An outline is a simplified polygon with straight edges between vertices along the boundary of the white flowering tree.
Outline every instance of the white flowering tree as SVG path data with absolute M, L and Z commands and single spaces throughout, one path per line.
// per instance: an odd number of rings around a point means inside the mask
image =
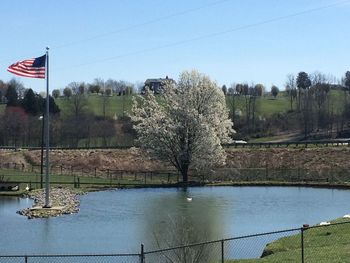
M 181 173 L 184 183 L 188 183 L 188 173 L 189 169 L 201 169 L 210 167 L 214 165 L 220 165 L 225 163 L 226 156 L 221 144 L 230 142 L 230 134 L 234 132 L 233 125 L 229 117 L 223 92 L 217 87 L 216 83 L 212 81 L 206 76 L 195 71 L 186 71 L 181 74 L 177 84 L 168 84 L 160 95 L 155 96 L 152 91 L 147 90 L 145 95 L 134 98 L 132 112 L 132 119 L 137 132 L 139 141 L 143 147 L 149 149 L 161 159 L 171 163 Z

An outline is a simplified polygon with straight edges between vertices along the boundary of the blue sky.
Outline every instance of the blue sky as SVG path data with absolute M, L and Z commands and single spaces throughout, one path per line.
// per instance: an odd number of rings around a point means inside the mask
M 296 74 L 300 71 L 313 72 L 317 70 L 341 78 L 350 67 L 349 53 L 350 43 L 349 33 L 350 1 L 322 0 L 179 0 L 175 1 L 165 0 L 99 0 L 52 1 L 2 0 L 1 4 L 0 47 L 0 79 L 6 81 L 15 76 L 6 71 L 7 66 L 19 60 L 40 56 L 44 54 L 46 46 L 50 46 L 50 89 L 63 88 L 72 81 L 92 82 L 94 78 L 123 80 L 131 82 L 142 82 L 148 78 L 155 78 L 168 76 L 176 79 L 183 70 L 196 69 L 208 75 L 220 85 L 229 85 L 234 82 L 261 83 L 269 89 L 273 83 L 282 89 L 288 72 Z M 45 81 L 37 79 L 17 78 L 27 86 L 39 92 L 45 89 Z

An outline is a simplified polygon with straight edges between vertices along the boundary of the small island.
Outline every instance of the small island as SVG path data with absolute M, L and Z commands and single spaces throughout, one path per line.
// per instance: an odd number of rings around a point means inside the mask
M 28 197 L 34 200 L 34 205 L 30 208 L 26 208 L 16 212 L 19 214 L 25 216 L 29 219 L 38 218 L 44 218 L 66 214 L 78 213 L 79 207 L 80 202 L 77 197 L 80 193 L 70 188 L 64 188 L 58 187 L 56 188 L 51 188 L 50 192 L 51 208 L 43 208 L 45 201 L 45 196 L 44 189 L 36 190 L 28 193 Z

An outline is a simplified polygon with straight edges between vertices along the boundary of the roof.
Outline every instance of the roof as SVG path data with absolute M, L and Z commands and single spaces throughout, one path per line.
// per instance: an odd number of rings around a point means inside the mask
M 163 82 L 177 83 L 172 79 L 167 77 L 165 78 L 156 78 L 148 79 L 145 81 L 145 85 L 147 85 L 151 83 L 165 83 Z

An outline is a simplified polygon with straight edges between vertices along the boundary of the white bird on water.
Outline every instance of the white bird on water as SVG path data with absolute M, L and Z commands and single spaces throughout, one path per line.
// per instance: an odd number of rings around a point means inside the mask
M 192 197 L 188 197 L 186 198 L 188 202 L 191 202 L 192 201 Z

